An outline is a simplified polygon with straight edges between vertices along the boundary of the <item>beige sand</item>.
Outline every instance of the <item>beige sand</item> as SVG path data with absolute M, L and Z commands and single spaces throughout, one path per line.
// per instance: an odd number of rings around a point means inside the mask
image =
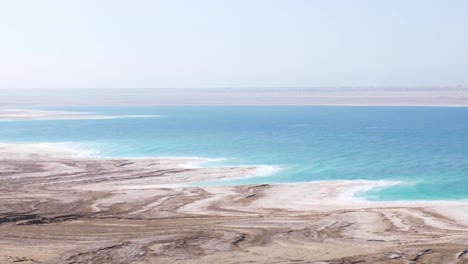
M 257 171 L 256 167 L 197 168 L 186 165 L 201 160 L 195 159 L 95 159 L 77 158 L 62 151 L 55 151 L 51 146 L 0 144 L 0 263 L 268 263 L 468 263 L 468 202 L 395 202 L 377 203 L 350 199 L 349 195 L 358 188 L 383 184 L 370 181 L 328 181 L 303 184 L 238 186 L 224 187 L 189 187 L 190 182 L 251 176 Z

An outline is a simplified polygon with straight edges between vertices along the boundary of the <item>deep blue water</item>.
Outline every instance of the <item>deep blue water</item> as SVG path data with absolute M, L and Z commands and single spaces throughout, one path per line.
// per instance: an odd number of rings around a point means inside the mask
M 273 183 L 302 182 L 320 180 L 360 179 L 400 181 L 404 183 L 380 190 L 374 190 L 367 193 L 367 198 L 373 200 L 468 199 L 468 108 L 432 107 L 331 107 L 323 106 L 295 107 L 291 106 L 231 107 L 173 106 L 153 107 L 92 107 L 48 108 L 53 109 L 93 112 L 116 115 L 154 114 L 162 116 L 157 118 L 129 118 L 102 120 L 22 121 L 0 122 L 0 142 L 74 142 L 99 151 L 101 156 L 124 157 L 172 156 L 194 156 L 227 159 L 215 165 L 276 165 L 284 169 L 271 176 L 231 181 L 223 184 Z

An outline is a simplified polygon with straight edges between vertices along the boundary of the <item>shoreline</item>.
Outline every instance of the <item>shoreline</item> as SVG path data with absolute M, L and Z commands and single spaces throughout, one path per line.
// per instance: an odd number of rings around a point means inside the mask
M 164 162 L 168 166 L 190 169 L 211 169 L 216 170 L 218 174 L 222 174 L 227 170 L 237 169 L 246 175 L 236 174 L 225 177 L 207 178 L 203 178 L 207 185 L 197 180 L 189 180 L 179 183 L 172 181 L 167 182 L 160 186 L 168 186 L 206 188 L 216 188 L 246 186 L 256 184 L 228 185 L 212 185 L 209 183 L 224 182 L 235 180 L 270 176 L 284 169 L 275 165 L 245 165 L 203 166 L 203 164 L 227 160 L 224 158 L 210 158 L 186 156 L 167 156 L 145 157 L 109 157 L 99 156 L 100 151 L 84 148 L 79 143 L 69 142 L 18 143 L 0 143 L 0 159 L 29 159 L 33 158 L 46 159 L 60 159 L 98 161 L 113 161 L 117 160 L 140 161 L 156 160 Z M 357 204 L 375 205 L 424 204 L 432 203 L 439 204 L 450 203 L 448 204 L 468 203 L 468 199 L 454 200 L 411 200 L 373 201 L 357 195 L 377 188 L 396 185 L 404 183 L 400 181 L 380 180 L 352 179 L 354 180 L 320 180 L 304 182 L 272 183 L 259 183 L 274 186 L 308 186 L 333 185 L 337 188 L 348 186 L 333 197 L 326 197 L 338 201 L 353 202 Z
M 26 108 L 28 109 L 19 109 L 0 107 L 0 122 L 33 121 L 47 121 L 60 120 L 64 121 L 69 120 L 98 120 L 130 118 L 160 118 L 162 115 L 105 115 L 89 112 L 82 112 L 55 110 L 41 110 L 40 107 L 63 107 L 66 105 L 56 105 L 50 104 L 40 106 L 36 109 Z M 385 104 L 341 104 L 142 104 L 142 106 L 159 106 L 163 107 L 186 106 L 195 106 L 218 107 L 228 106 L 237 107 L 247 106 L 258 107 L 334 107 L 393 107 L 430 108 L 434 107 L 441 108 L 464 108 L 468 107 L 468 104 Z M 134 106 L 131 104 L 113 104 L 109 105 L 96 105 L 96 107 L 101 106 Z
M 108 160 L 129 160 L 134 161 L 157 160 L 165 160 L 169 166 L 192 169 L 205 169 L 209 168 L 219 170 L 221 175 L 224 169 L 228 170 L 235 168 L 241 169 L 245 167 L 248 171 L 246 175 L 233 175 L 229 177 L 216 178 L 211 180 L 208 178 L 204 179 L 205 183 L 198 181 L 190 181 L 183 183 L 170 182 L 164 184 L 164 186 L 191 187 L 205 188 L 216 187 L 232 187 L 237 185 L 224 185 L 220 184 L 213 185 L 213 183 L 221 183 L 236 180 L 270 176 L 284 169 L 274 165 L 246 165 L 224 166 L 203 166 L 203 164 L 226 160 L 225 158 L 210 158 L 183 156 L 176 156 L 170 157 L 166 156 L 148 157 L 109 157 L 99 156 L 100 151 L 84 148 L 77 143 L 69 142 L 60 142 L 54 143 L 48 142 L 46 143 L 30 143 L 26 144 L 18 143 L 14 144 L 6 143 L 0 143 L 0 159 L 32 158 L 30 157 L 48 159 L 52 158 L 105 161 Z M 351 184 L 352 186 L 333 197 L 339 200 L 345 200 L 353 202 L 358 202 L 373 203 L 365 198 L 355 196 L 359 193 L 367 191 L 378 187 L 395 185 L 401 183 L 382 180 L 367 180 L 357 179 L 355 180 L 323 180 L 304 182 L 276 183 L 265 183 L 273 186 L 284 185 L 307 185 L 334 184 L 337 186 L 347 185 Z M 6 155 L 9 151 L 11 156 Z M 390 202 L 400 202 L 398 201 L 387 201 Z M 246 186 L 252 184 L 242 184 Z
M 341 107 L 339 106 L 348 107 L 436 107 L 445 108 L 443 107 L 452 108 L 463 108 L 468 107 L 468 103 L 466 104 L 413 104 L 409 103 L 407 104 L 391 103 L 387 104 L 379 103 L 368 103 L 364 104 L 350 103 L 286 103 L 283 104 L 279 103 L 266 103 L 258 104 L 260 103 L 251 104 L 235 103 L 231 104 L 223 103 L 216 104 L 198 103 L 186 103 L 182 104 L 176 103 L 144 103 L 136 105 L 131 103 L 125 104 L 121 104 L 117 103 L 84 105 L 80 104 L 65 104 L 45 103 L 43 104 L 34 105 L 34 109 L 53 108 L 78 107 L 84 106 L 89 107 L 124 107 L 143 106 L 148 107 L 152 106 L 157 107 L 178 107 L 189 106 L 212 107 L 223 107 L 227 106 L 236 107 L 272 107 L 276 106 L 281 107 L 305 107 L 310 106 Z M 8 107 L 0 107 L 0 110 L 6 109 L 8 110 L 12 108 Z M 25 110 L 30 108 L 28 108 L 18 110 Z
M 363 181 L 327 181 L 304 183 L 201 187 L 184 185 L 191 182 L 226 179 L 255 172 L 256 167 L 210 167 L 188 168 L 183 165 L 194 160 L 169 159 L 79 158 L 32 144 L 20 145 L 0 144 L 0 241 L 0 263 L 57 263 L 80 264 L 93 262 L 99 264 L 222 263 L 288 263 L 298 259 L 311 263 L 379 263 L 406 264 L 417 258 L 423 263 L 451 263 L 464 264 L 468 232 L 468 202 L 431 201 L 399 202 L 350 201 L 342 194 L 371 183 Z
M 0 122 L 28 121 L 39 121 L 62 120 L 96 120 L 109 119 L 132 118 L 157 118 L 161 116 L 157 115 L 103 115 L 90 112 L 59 111 L 51 110 L 29 109 L 22 109 L 0 108 Z

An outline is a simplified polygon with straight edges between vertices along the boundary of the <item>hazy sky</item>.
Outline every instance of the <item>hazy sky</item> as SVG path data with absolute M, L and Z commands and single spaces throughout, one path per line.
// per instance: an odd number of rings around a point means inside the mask
M 281 0 L 165 0 L 0 0 L 0 88 L 22 88 L 167 87 L 273 87 L 292 86 L 447 85 L 468 85 L 468 1 L 464 0 Z

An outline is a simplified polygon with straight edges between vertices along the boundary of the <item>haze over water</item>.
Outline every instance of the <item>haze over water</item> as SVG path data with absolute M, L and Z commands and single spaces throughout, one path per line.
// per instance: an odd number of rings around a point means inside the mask
M 90 154 L 108 157 L 192 156 L 225 159 L 208 166 L 233 165 L 271 165 L 281 167 L 281 170 L 269 176 L 248 178 L 214 184 L 286 183 L 325 180 L 371 180 L 398 181 L 403 183 L 383 189 L 375 189 L 365 194 L 366 198 L 372 200 L 441 200 L 468 199 L 468 108 L 434 107 L 404 107 L 282 106 L 243 107 L 227 106 L 212 107 L 206 106 L 150 106 L 144 107 L 85 107 L 59 108 L 65 110 L 92 112 L 109 115 L 161 115 L 156 118 L 130 118 L 98 120 L 12 121 L 0 122 L 0 142 L 54 142 L 69 147 L 91 150 Z

